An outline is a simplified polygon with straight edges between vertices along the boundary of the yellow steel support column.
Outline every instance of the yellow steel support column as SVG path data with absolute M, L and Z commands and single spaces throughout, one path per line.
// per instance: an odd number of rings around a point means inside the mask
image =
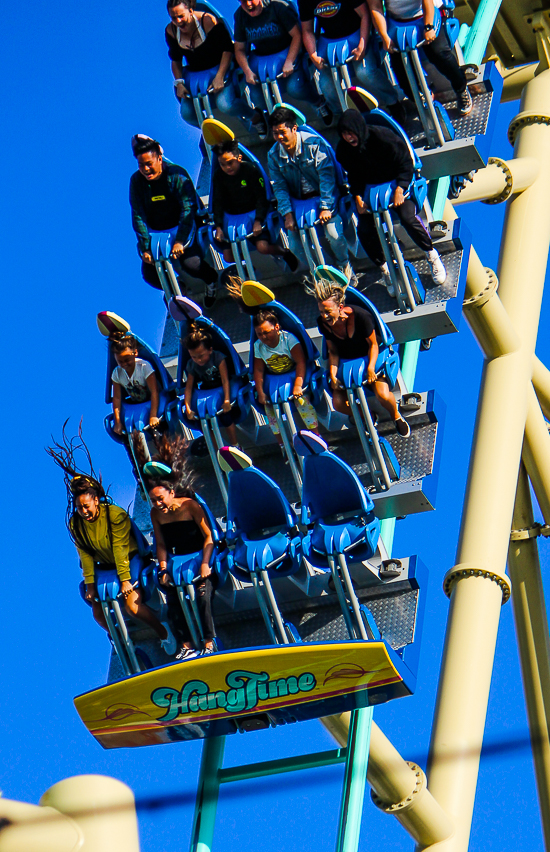
M 426 776 L 418 765 L 404 760 L 378 726 L 372 722 L 367 779 L 372 789 L 371 795 L 374 803 L 387 814 L 392 814 L 415 840 L 422 847 L 439 842 L 452 835 L 453 827 L 449 819 L 427 788 Z M 341 746 L 346 746 L 351 714 L 345 713 L 339 716 L 327 717 L 321 721 Z
M 518 482 L 508 562 L 513 591 L 512 597 L 533 755 L 537 782 L 538 795 L 546 850 L 550 850 L 550 746 L 548 724 L 550 716 L 550 642 L 536 537 L 527 537 L 535 529 L 528 479 L 525 469 L 521 466 Z
M 501 102 L 507 102 L 519 99 L 524 87 L 533 77 L 537 67 L 537 63 L 533 63 L 515 68 L 509 69 L 504 68 L 499 61 L 497 65 L 504 80 Z
M 486 167 L 477 171 L 474 176 L 472 182 L 468 182 L 453 204 L 455 206 L 480 200 L 492 204 L 500 203 L 508 199 L 511 195 L 522 191 L 532 184 L 538 173 L 538 162 L 532 158 L 524 158 L 505 161 L 496 157 L 491 157 Z
M 71 818 L 81 830 L 86 842 L 82 848 L 83 852 L 139 852 L 140 848 L 134 796 L 132 790 L 125 784 L 113 778 L 97 775 L 83 775 L 65 779 L 50 787 L 41 798 L 40 805 L 52 808 Z
M 542 411 L 546 418 L 550 419 L 550 372 L 535 355 L 533 361 L 533 371 L 532 380 Z
M 508 202 L 499 267 L 499 297 L 522 343 L 517 350 L 485 362 L 456 566 L 446 575 L 445 586 L 451 602 L 431 745 L 429 779 L 431 792 L 457 826 L 455 836 L 438 844 L 438 852 L 467 852 L 484 726 L 501 604 L 508 598 L 510 589 L 505 567 L 527 408 L 532 365 L 550 238 L 550 71 L 545 66 L 524 89 L 521 114 L 512 122 L 509 133 L 515 144 L 515 156 L 538 159 L 540 171 L 533 184 Z M 509 393 L 513 387 L 514 405 L 510 406 Z
M 542 414 L 534 389 L 531 387 L 529 391 L 529 400 L 523 451 L 523 460 L 534 490 L 546 524 L 550 524 L 550 435 Z

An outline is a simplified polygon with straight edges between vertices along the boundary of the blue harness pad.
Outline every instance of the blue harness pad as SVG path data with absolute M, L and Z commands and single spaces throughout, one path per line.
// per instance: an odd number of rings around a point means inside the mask
M 340 39 L 330 40 L 323 36 L 319 37 L 317 43 L 317 52 L 320 57 L 326 60 L 329 66 L 334 67 L 344 65 L 351 56 L 351 51 L 358 47 L 360 36 L 359 30 L 349 36 Z
M 387 19 L 387 26 L 388 34 L 393 43 L 399 48 L 400 52 L 405 52 L 417 49 L 420 42 L 424 41 L 424 18 L 420 17 L 411 21 L 405 22 L 397 21 L 389 17 Z M 439 33 L 441 26 L 441 15 L 438 9 L 434 7 L 434 13 L 433 24 L 436 37 Z
M 276 80 L 277 76 L 281 73 L 287 56 L 287 50 L 270 55 L 258 56 L 254 51 L 249 58 L 249 64 L 252 71 L 259 79 L 263 83 Z
M 186 84 L 192 98 L 207 95 L 210 86 L 219 69 L 218 65 L 202 71 L 191 71 L 184 69 L 183 74 Z

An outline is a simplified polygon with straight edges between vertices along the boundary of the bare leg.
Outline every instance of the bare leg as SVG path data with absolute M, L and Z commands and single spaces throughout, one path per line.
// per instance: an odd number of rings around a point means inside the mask
M 332 397 L 334 409 L 340 413 L 347 414 L 345 415 L 351 416 L 351 412 L 350 408 L 345 391 L 338 389 L 332 391 Z
M 102 608 L 100 602 L 94 600 L 92 603 L 92 608 L 93 616 L 96 621 L 105 631 L 109 632 L 108 628 Z
M 234 423 L 229 424 L 231 425 L 226 426 L 227 435 L 228 435 L 231 446 L 237 446 L 238 442 L 236 427 Z
M 377 381 L 370 385 L 369 386 L 374 392 L 377 398 L 385 409 L 390 415 L 393 421 L 400 420 L 400 415 L 398 410 L 396 400 L 387 383 L 383 381 Z
M 256 248 L 258 252 L 264 255 L 279 256 L 283 256 L 285 253 L 285 249 L 277 245 L 271 244 L 265 240 L 258 240 L 256 243 Z
M 134 590 L 126 599 L 125 604 L 127 612 L 152 628 L 157 634 L 161 640 L 167 639 L 167 631 L 147 605 L 142 602 L 141 594 Z

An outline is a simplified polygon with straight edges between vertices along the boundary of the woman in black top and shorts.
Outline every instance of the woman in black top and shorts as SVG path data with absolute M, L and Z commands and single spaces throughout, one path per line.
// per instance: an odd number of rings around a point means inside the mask
M 350 360 L 360 358 L 368 359 L 367 370 L 367 385 L 388 412 L 395 425 L 397 432 L 403 437 L 410 436 L 410 427 L 406 420 L 400 416 L 395 398 L 385 379 L 378 379 L 375 370 L 379 349 L 375 327 L 370 313 L 362 308 L 345 306 L 345 292 L 343 288 L 329 281 L 322 279 L 314 282 L 308 292 L 317 299 L 320 314 L 317 320 L 317 327 L 327 343 L 329 367 L 329 385 L 332 395 L 335 410 L 350 416 L 350 409 L 345 390 L 337 377 L 340 359 Z
M 196 587 L 196 595 L 204 639 L 203 655 L 213 653 L 215 630 L 212 615 L 212 599 L 217 583 L 217 577 L 211 565 L 214 548 L 213 536 L 205 512 L 196 499 L 192 484 L 192 478 L 185 466 L 186 443 L 181 439 L 169 439 L 163 435 L 159 458 L 163 463 L 168 462 L 172 472 L 163 477 L 147 479 L 147 487 L 152 506 L 150 514 L 155 536 L 160 583 L 166 596 L 170 612 L 176 614 L 175 606 L 181 612 L 180 603 L 167 571 L 168 563 L 171 556 L 183 555 L 202 551 L 200 574 L 201 579 Z M 184 660 L 197 656 L 201 649 L 194 649 L 185 619 L 178 617 L 178 633 L 183 636 L 183 644 L 175 659 Z

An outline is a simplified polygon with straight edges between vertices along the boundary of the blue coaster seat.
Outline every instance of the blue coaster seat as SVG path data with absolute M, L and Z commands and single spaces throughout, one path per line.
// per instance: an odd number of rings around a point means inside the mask
M 368 310 L 374 322 L 379 348 L 379 353 L 375 367 L 377 373 L 382 371 L 380 378 L 386 378 L 391 388 L 396 384 L 399 368 L 399 354 L 393 350 L 394 337 L 374 305 L 367 297 L 351 285 L 346 290 L 346 305 L 355 306 Z M 347 388 L 362 386 L 366 378 L 367 358 L 359 359 L 340 359 L 338 377 Z M 325 339 L 323 339 L 322 350 L 322 355 L 325 360 L 329 357 Z M 327 373 L 325 371 L 324 380 L 325 386 L 328 390 Z M 373 392 L 365 387 L 366 394 L 372 396 Z
M 158 418 L 164 415 L 175 396 L 175 385 L 158 354 L 136 335 L 132 333 L 138 344 L 138 357 L 148 362 L 154 368 L 159 387 L 159 405 L 157 414 Z M 121 417 L 125 434 L 130 435 L 134 430 L 141 431 L 148 425 L 150 413 L 150 400 L 142 402 L 133 402 L 128 398 L 122 400 Z M 117 365 L 110 344 L 108 350 L 105 400 L 108 404 L 112 403 L 112 384 L 111 375 Z M 105 417 L 104 423 L 105 428 L 110 437 L 118 443 L 125 443 L 125 438 L 114 433 L 114 415 L 111 413 Z
M 275 300 L 265 304 L 261 307 L 274 310 L 279 318 L 281 329 L 289 332 L 297 338 L 301 345 L 305 355 L 307 364 L 306 373 L 303 384 L 304 391 L 310 393 L 314 405 L 319 403 L 323 372 L 318 363 L 319 353 L 308 334 L 302 322 L 293 312 L 280 302 Z M 264 392 L 272 404 L 281 404 L 290 401 L 297 370 L 293 369 L 287 373 L 279 374 L 270 373 L 266 370 L 264 374 Z M 254 345 L 257 339 L 252 321 L 251 322 L 250 351 L 251 355 L 249 372 L 252 374 Z M 261 409 L 258 403 L 254 403 L 256 408 Z
M 230 472 L 228 481 L 227 542 L 235 546 L 231 556 L 231 573 L 238 579 L 250 582 L 251 573 L 258 574 L 265 571 L 270 576 L 287 576 L 299 570 L 302 555 L 301 538 L 298 531 L 296 515 L 279 487 L 271 478 L 254 466 Z
M 232 404 L 239 406 L 240 414 L 236 422 L 241 422 L 248 414 L 251 404 L 251 389 L 247 369 L 227 334 L 209 318 L 201 315 L 192 321 L 197 325 L 203 327 L 212 337 L 214 349 L 222 352 L 226 357 L 230 381 L 230 399 Z M 191 406 L 200 420 L 215 418 L 222 408 L 224 396 L 222 387 L 206 390 L 198 390 L 195 386 L 192 397 Z M 184 387 L 183 375 L 191 357 L 183 342 L 189 331 L 190 322 L 185 320 L 180 323 L 180 338 L 178 358 L 177 385 L 180 390 Z M 179 400 L 177 404 L 178 417 L 190 429 L 196 429 L 197 425 L 196 421 L 188 422 L 185 413 L 185 406 L 183 400 Z
M 330 571 L 327 555 L 344 554 L 349 562 L 360 562 L 370 558 L 375 554 L 380 533 L 380 522 L 374 515 L 374 503 L 352 468 L 337 456 L 327 451 L 308 455 L 304 459 L 301 522 L 311 528 L 303 540 L 303 555 L 312 565 Z

